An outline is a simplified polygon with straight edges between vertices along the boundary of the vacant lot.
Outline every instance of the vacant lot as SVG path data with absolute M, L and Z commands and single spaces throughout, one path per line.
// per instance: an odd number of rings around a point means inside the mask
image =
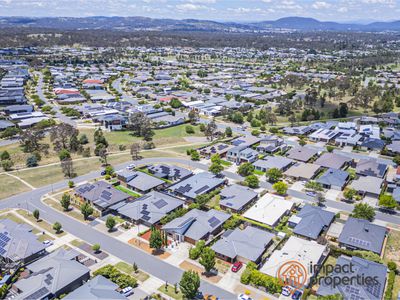
M 0 174 L 0 200 L 11 196 L 14 195 L 31 190 L 31 189 L 20 181 L 10 176 L 4 174 Z
M 391 230 L 389 234 L 385 249 L 384 250 L 384 260 L 386 263 L 390 261 L 392 261 L 396 262 L 399 267 L 400 265 L 400 231 L 396 230 Z

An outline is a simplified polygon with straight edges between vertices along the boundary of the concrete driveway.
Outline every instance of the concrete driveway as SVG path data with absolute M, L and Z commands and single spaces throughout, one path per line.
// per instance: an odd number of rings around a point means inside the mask
M 329 190 L 325 193 L 325 197 L 327 200 L 336 201 L 338 198 L 339 200 L 340 194 L 341 196 L 341 191 L 331 189 Z

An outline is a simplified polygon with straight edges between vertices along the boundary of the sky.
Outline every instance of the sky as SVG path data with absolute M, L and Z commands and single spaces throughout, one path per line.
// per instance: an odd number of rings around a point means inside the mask
M 364 23 L 377 20 L 383 21 L 400 20 L 400 0 L 0 0 L 0 16 L 22 16 L 37 17 L 52 16 L 63 17 L 112 16 L 142 16 L 156 18 L 164 18 L 181 19 L 190 18 L 223 21 L 231 21 L 248 22 L 266 20 L 273 20 L 283 17 L 294 16 L 311 17 L 325 21 L 331 21 L 346 22 L 350 21 Z

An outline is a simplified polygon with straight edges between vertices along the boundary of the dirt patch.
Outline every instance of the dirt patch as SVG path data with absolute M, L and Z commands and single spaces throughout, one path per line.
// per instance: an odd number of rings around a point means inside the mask
M 129 244 L 139 248 L 146 252 L 155 256 L 163 260 L 169 257 L 171 254 L 163 250 L 155 251 L 151 248 L 150 247 L 148 243 L 137 239 L 135 238 L 132 239 L 128 241 Z
M 392 229 L 389 234 L 388 237 L 384 253 L 384 260 L 385 262 L 392 261 L 396 262 L 399 267 L 400 265 L 400 231 Z
M 202 279 L 209 281 L 213 283 L 218 283 L 221 279 L 222 277 L 217 275 L 209 274 L 205 274 L 203 268 L 196 265 L 192 263 L 185 260 L 178 266 L 181 268 L 185 270 L 192 270 L 196 272 L 200 275 Z
M 86 243 L 83 243 L 77 248 L 81 249 L 86 252 L 90 254 L 100 260 L 102 260 L 108 257 L 108 254 L 101 250 L 98 252 L 93 251 L 92 246 Z

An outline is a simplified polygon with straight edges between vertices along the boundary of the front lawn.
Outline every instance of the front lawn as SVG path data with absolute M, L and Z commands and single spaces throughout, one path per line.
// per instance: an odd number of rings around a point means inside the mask
M 121 185 L 118 185 L 114 187 L 116 188 L 116 189 L 128 194 L 133 197 L 136 198 L 141 197 L 142 195 L 131 190 Z
M 165 284 L 158 288 L 158 292 L 159 291 L 165 294 L 174 299 L 180 300 L 183 299 L 183 295 L 178 288 L 178 293 L 175 293 L 175 289 L 174 286 L 168 285 L 166 289 L 165 287 Z

